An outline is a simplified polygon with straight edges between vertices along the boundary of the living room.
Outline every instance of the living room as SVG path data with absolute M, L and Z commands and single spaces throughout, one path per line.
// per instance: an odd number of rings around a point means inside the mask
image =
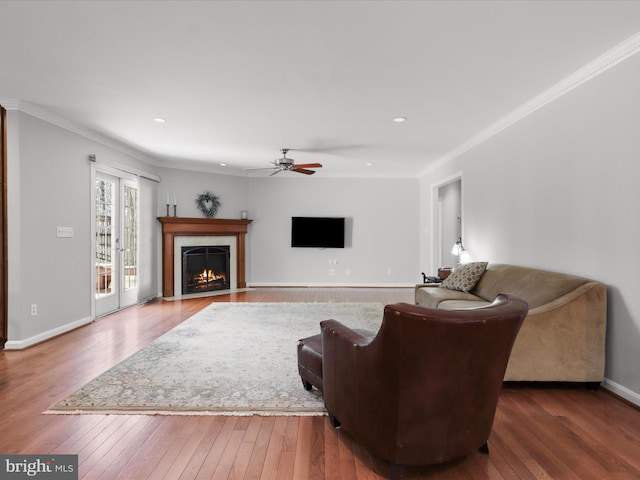
M 432 264 L 431 225 L 433 187 L 453 177 L 462 177 L 464 245 L 476 260 L 519 264 L 582 275 L 609 284 L 609 329 L 607 337 L 607 380 L 616 392 L 639 404 L 640 380 L 636 371 L 640 330 L 637 319 L 640 308 L 633 290 L 635 251 L 629 243 L 639 234 L 629 210 L 638 201 L 633 184 L 637 146 L 634 134 L 637 57 L 629 54 L 623 61 L 569 90 L 523 114 L 495 134 L 469 144 L 452 158 L 424 168 L 421 177 L 396 173 L 397 178 L 376 178 L 366 171 L 361 178 L 338 178 L 319 174 L 306 178 L 224 175 L 218 166 L 175 168 L 152 166 L 150 157 L 122 146 L 116 151 L 110 138 L 101 143 L 76 133 L 60 118 L 24 100 L 3 99 L 8 112 L 9 189 L 9 342 L 25 342 L 92 319 L 89 304 L 90 268 L 77 258 L 90 258 L 90 192 L 87 187 L 91 166 L 87 155 L 95 154 L 99 162 L 150 172 L 163 180 L 159 183 L 147 181 L 154 200 L 145 199 L 141 237 L 150 239 L 150 250 L 142 253 L 140 300 L 157 295 L 159 286 L 157 217 L 166 214 L 164 198 L 168 192 L 177 196 L 180 216 L 201 217 L 194 200 L 204 190 L 213 190 L 222 200 L 218 218 L 238 218 L 243 209 L 254 219 L 248 239 L 248 283 L 254 285 L 412 285 L 420 280 L 420 271 L 434 273 L 440 265 Z M 303 252 L 288 247 L 289 221 L 295 214 L 351 217 L 354 246 L 335 255 L 321 251 Z M 76 231 L 72 240 L 41 243 L 43 232 L 55 231 L 56 225 L 73 225 Z M 583 58 L 564 68 L 568 76 L 597 58 Z M 61 187 L 43 204 L 42 193 L 50 190 L 53 181 Z M 541 92 L 521 93 L 521 106 Z M 333 277 L 327 275 L 329 259 L 338 260 Z M 29 314 L 32 303 L 38 303 L 41 312 L 35 318 Z M 599 46 L 602 56 L 618 45 Z M 544 83 L 550 91 L 560 77 Z M 619 33 L 620 44 L 631 36 Z M 39 272 L 34 278 L 23 272 Z
M 91 173 L 94 166 L 87 157 L 95 154 L 98 165 L 122 167 L 141 175 L 141 237 L 146 241 L 140 257 L 140 302 L 157 296 L 161 289 L 159 217 L 166 215 L 165 197 L 176 195 L 178 216 L 203 217 L 195 202 L 196 195 L 210 189 L 222 202 L 216 218 L 238 218 L 244 209 L 252 220 L 247 237 L 247 278 L 249 287 L 323 286 L 388 287 L 408 288 L 421 281 L 420 272 L 434 274 L 441 265 L 433 260 L 434 190 L 455 179 L 462 179 L 462 238 L 473 259 L 527 266 L 580 275 L 607 284 L 608 301 L 605 388 L 640 406 L 640 301 L 635 291 L 638 255 L 632 241 L 640 236 L 640 227 L 633 210 L 640 200 L 636 183 L 640 142 L 634 128 L 639 124 L 640 64 L 637 21 L 640 5 L 633 2 L 587 2 L 610 13 L 594 23 L 594 36 L 567 35 L 567 43 L 593 42 L 590 56 L 536 58 L 536 38 L 526 55 L 555 67 L 541 73 L 528 70 L 510 79 L 539 89 L 510 90 L 512 109 L 501 111 L 479 129 L 460 134 L 452 149 L 420 168 L 418 174 L 400 170 L 393 175 L 378 175 L 369 170 L 359 175 L 331 174 L 331 156 L 290 152 L 298 161 L 321 161 L 325 166 L 312 176 L 237 172 L 199 162 L 173 164 L 160 155 L 155 156 L 66 120 L 63 109 L 57 113 L 0 89 L 0 104 L 7 109 L 9 286 L 8 299 L 9 348 L 22 349 L 95 320 L 92 314 L 93 275 L 91 259 Z M 351 247 L 340 251 L 302 251 L 290 248 L 290 218 L 297 215 L 348 217 Z M 452 129 L 466 112 L 462 99 L 448 119 Z M 277 157 L 287 138 L 276 138 L 275 151 L 265 154 L 264 167 Z M 56 225 L 74 226 L 72 239 L 55 238 Z M 588 7 L 566 1 L 568 10 Z M 545 76 L 533 84 L 524 81 L 539 74 Z M 32 317 L 29 307 L 37 302 L 38 314 Z M 284 75 L 296 75 L 294 61 Z

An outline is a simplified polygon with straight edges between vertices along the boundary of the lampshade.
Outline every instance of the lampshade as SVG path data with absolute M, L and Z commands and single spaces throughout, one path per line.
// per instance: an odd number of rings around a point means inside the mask
M 463 245 L 460 236 L 453 246 L 451 253 L 454 255 L 459 257 L 458 264 L 462 264 L 469 263 L 471 260 L 469 253 L 465 249 Z
M 459 237 L 453 246 L 452 250 L 451 251 L 452 255 L 458 256 L 464 249 L 462 245 L 462 242 L 460 237 Z

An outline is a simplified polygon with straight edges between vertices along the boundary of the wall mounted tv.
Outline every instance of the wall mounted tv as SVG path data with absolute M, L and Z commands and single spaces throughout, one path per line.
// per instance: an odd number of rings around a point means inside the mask
M 292 217 L 291 230 L 291 246 L 296 247 L 319 248 L 344 248 L 345 242 L 345 219 L 333 217 Z

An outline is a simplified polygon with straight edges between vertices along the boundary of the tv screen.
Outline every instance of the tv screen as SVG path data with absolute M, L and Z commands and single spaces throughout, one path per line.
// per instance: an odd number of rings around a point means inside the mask
M 291 247 L 322 248 L 344 248 L 345 218 L 327 217 L 292 217 L 291 232 Z

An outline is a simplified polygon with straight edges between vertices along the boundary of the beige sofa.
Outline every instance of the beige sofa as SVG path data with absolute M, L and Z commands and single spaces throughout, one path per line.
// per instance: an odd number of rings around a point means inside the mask
M 416 285 L 415 300 L 417 305 L 432 308 L 455 309 L 475 307 L 489 304 L 500 293 L 508 293 L 525 300 L 529 306 L 529 312 L 514 344 L 504 381 L 552 381 L 585 382 L 594 388 L 604 379 L 606 315 L 606 286 L 601 283 L 575 276 L 518 266 L 499 264 L 490 264 L 475 286 L 468 293 L 440 287 L 437 283 Z

